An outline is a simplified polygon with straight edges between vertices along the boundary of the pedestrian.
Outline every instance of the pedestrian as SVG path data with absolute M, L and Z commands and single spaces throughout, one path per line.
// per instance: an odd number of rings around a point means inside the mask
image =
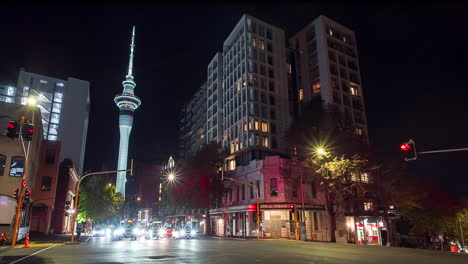
M 77 239 L 79 240 L 80 239 L 82 230 L 81 231 L 81 226 L 78 226 L 77 229 Z

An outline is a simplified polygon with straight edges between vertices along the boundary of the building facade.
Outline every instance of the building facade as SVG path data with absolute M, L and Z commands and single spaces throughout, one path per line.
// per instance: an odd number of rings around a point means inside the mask
M 76 210 L 76 208 L 73 208 L 76 188 L 79 180 L 79 176 L 77 172 L 71 159 L 64 159 L 60 164 L 57 183 L 55 201 L 54 206 L 54 210 L 52 216 L 51 231 L 52 233 L 61 234 L 70 233 L 72 229 L 73 221 L 73 214 L 66 210 L 66 202 L 70 202 L 70 210 Z
M 227 159 L 229 170 L 234 170 L 238 165 L 247 164 L 252 160 L 259 159 L 272 153 L 286 152 L 287 148 L 284 135 L 289 126 L 290 118 L 288 110 L 288 91 L 286 69 L 285 38 L 283 30 L 253 17 L 248 15 L 244 15 L 224 42 L 223 53 L 223 136 L 222 144 L 231 154 Z
M 294 35 L 289 40 L 289 45 L 292 50 L 296 52 L 295 69 L 296 67 L 299 105 L 308 102 L 315 96 L 320 96 L 324 102 L 335 107 L 344 114 L 345 119 L 351 122 L 354 127 L 356 134 L 361 135 L 367 138 L 368 134 L 359 62 L 357 50 L 355 33 L 351 30 L 325 16 L 321 15 Z
M 216 142 L 222 142 L 223 130 L 223 115 L 224 111 L 223 96 L 223 57 L 221 52 L 217 52 L 208 65 L 207 70 L 207 91 L 206 95 L 207 99 L 207 125 L 206 142 L 208 143 L 213 141 Z
M 72 159 L 76 164 L 79 173 L 82 173 L 85 151 L 88 126 L 89 110 L 90 99 L 89 98 L 89 82 L 73 78 L 69 78 L 65 80 L 28 72 L 21 68 L 15 93 L 16 91 L 15 103 L 26 105 L 28 100 L 35 100 L 41 112 L 44 139 L 55 141 L 62 141 L 60 161 L 66 158 Z
M 32 208 L 31 231 L 41 232 L 47 234 L 51 231 L 52 214 L 54 210 L 55 200 L 57 189 L 59 167 L 60 161 L 59 163 L 61 145 L 61 141 L 54 141 L 44 140 L 41 149 L 39 160 L 39 168 L 36 177 L 34 191 L 31 196 L 32 200 Z
M 39 168 L 41 146 L 43 138 L 40 132 L 42 129 L 41 114 L 39 108 L 32 106 L 27 106 L 11 103 L 0 102 L 0 125 L 3 131 L 0 136 L 0 231 L 12 235 L 13 231 L 14 219 L 16 211 L 17 201 L 14 197 L 13 190 L 21 187 L 22 179 L 26 180 L 26 186 L 32 193 L 36 192 L 35 185 L 37 172 Z M 35 132 L 29 145 L 26 141 L 24 150 L 18 137 L 13 140 L 6 136 L 6 129 L 9 121 L 19 120 L 23 116 L 27 122 L 29 119 L 35 126 Z M 29 230 L 30 226 L 31 212 L 31 197 L 25 202 L 21 212 L 18 239 L 22 239 Z
M 206 98 L 207 94 L 207 82 L 204 82 L 195 92 L 188 103 L 182 107 L 179 119 L 179 144 L 178 142 L 179 159 L 187 159 L 196 154 L 200 149 L 202 145 L 206 143 L 207 117 L 207 102 Z

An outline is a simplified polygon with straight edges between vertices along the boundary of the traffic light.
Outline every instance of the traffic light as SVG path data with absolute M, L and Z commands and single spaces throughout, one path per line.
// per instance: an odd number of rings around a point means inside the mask
M 34 125 L 28 122 L 28 123 L 23 125 L 24 137 L 26 140 L 31 141 L 33 137 L 34 129 L 35 128 Z
M 28 190 L 27 186 L 25 189 L 25 192 L 24 201 L 28 201 L 31 194 L 31 190 Z
M 65 210 L 69 210 L 70 208 L 71 202 L 70 201 L 66 201 L 65 204 Z
M 16 121 L 9 121 L 7 125 L 8 133 L 7 131 L 7 136 L 11 138 L 12 139 L 17 138 L 19 135 L 19 130 L 20 124 Z
M 412 160 L 416 160 L 417 158 L 417 154 L 415 146 L 415 142 L 412 140 L 409 141 L 400 145 L 400 151 L 401 155 L 404 159 L 406 161 Z
M 291 204 L 290 207 L 291 210 L 294 210 L 295 209 L 295 205 L 293 204 Z
M 15 200 L 18 200 L 19 193 L 19 189 L 17 188 L 12 190 L 14 191 L 13 192 Z

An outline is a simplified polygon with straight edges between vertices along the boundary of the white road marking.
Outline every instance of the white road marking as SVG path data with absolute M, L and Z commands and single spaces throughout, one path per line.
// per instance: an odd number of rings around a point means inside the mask
M 37 254 L 49 249 L 55 247 L 59 245 L 53 245 L 55 246 L 48 247 L 44 249 L 42 249 L 38 251 L 26 256 L 22 258 L 17 260 L 10 263 L 11 264 L 17 263 L 25 259 Z

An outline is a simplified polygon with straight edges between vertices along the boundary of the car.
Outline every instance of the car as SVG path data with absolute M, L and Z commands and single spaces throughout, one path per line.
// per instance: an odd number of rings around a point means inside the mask
M 120 240 L 124 238 L 129 238 L 132 240 L 137 240 L 138 236 L 135 231 L 137 227 L 136 226 L 133 222 L 127 222 L 120 225 L 115 229 L 113 230 L 112 237 L 115 240 Z
M 101 237 L 106 235 L 106 230 L 103 228 L 95 228 L 94 230 L 93 228 L 92 235 L 95 237 Z

